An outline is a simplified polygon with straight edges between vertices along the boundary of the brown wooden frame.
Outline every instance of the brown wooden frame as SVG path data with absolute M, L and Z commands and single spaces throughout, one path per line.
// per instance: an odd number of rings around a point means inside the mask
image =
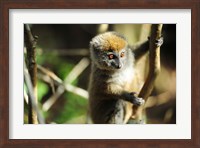
M 86 1 L 78 0 L 0 0 L 0 68 L 0 147 L 68 147 L 72 148 L 75 147 L 98 147 L 121 148 L 132 147 L 145 148 L 143 147 L 152 148 L 186 147 L 195 148 L 200 148 L 200 67 L 199 69 L 200 62 L 200 0 L 132 0 L 84 0 Z M 123 9 L 121 8 L 128 9 L 192 9 L 192 58 L 192 76 L 191 80 L 192 84 L 192 96 L 191 94 L 192 102 L 192 117 L 191 121 L 192 125 L 192 138 L 189 140 L 171 140 L 167 139 L 163 140 L 13 140 L 9 139 L 9 9 L 73 9 L 92 9 L 90 8 L 98 9 Z

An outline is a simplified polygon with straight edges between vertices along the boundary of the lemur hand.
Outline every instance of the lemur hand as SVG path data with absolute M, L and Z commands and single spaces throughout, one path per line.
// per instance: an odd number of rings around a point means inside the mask
M 146 101 L 142 98 L 140 98 L 135 95 L 138 95 L 134 92 L 132 92 L 131 94 L 130 92 L 131 98 L 132 98 L 131 103 L 137 106 L 143 105 L 145 102 Z
M 155 41 L 156 46 L 159 47 L 163 44 L 164 40 L 163 42 L 164 39 L 162 35 L 160 38 Z

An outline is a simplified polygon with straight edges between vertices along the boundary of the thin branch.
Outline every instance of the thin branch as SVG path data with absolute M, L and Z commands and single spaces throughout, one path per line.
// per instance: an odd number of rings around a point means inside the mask
M 176 94 L 175 93 L 170 91 L 167 91 L 165 92 L 155 96 L 150 96 L 148 99 L 148 100 L 145 105 L 145 108 L 149 108 L 155 106 L 161 105 L 166 103 L 172 100 L 176 97 Z
M 28 95 L 25 89 L 24 92 L 24 98 L 26 103 L 28 104 L 28 99 L 29 101 Z
M 32 84 L 31 79 L 26 66 L 26 64 L 24 61 L 24 67 L 25 65 L 24 72 L 24 77 L 28 90 L 30 98 L 29 96 L 28 99 L 29 97 L 28 104 L 31 104 L 32 108 L 32 109 L 37 115 L 39 123 L 44 124 L 45 122 L 43 117 L 42 116 L 42 115 L 39 110 L 35 100 L 36 100 L 35 97 L 35 96 Z
M 54 73 L 46 68 L 40 65 L 37 65 L 38 70 L 39 70 L 50 77 L 51 78 L 55 81 L 60 84 L 63 83 L 61 79 Z
M 151 27 L 150 43 L 149 64 L 149 72 L 147 78 L 147 79 L 138 96 L 142 98 L 147 102 L 147 100 L 151 93 L 153 89 L 155 80 L 157 77 L 160 71 L 160 46 L 158 46 L 155 44 L 158 39 L 160 39 L 161 35 L 162 28 L 162 24 L 153 24 Z M 133 113 L 135 116 L 136 120 L 140 121 L 141 119 L 142 121 L 142 117 L 144 106 L 136 107 L 135 105 L 133 108 Z
M 41 66 L 39 67 L 42 67 L 43 71 L 42 72 L 46 75 L 38 75 L 38 77 L 47 83 L 49 83 L 50 84 L 52 79 L 54 80 L 55 84 L 60 85 L 62 85 L 65 89 L 65 90 L 73 93 L 82 97 L 86 99 L 88 99 L 88 92 L 85 90 L 81 88 L 74 86 L 70 84 L 66 84 L 68 85 L 65 87 L 64 82 L 52 72 L 45 68 Z M 47 74 L 53 74 L 54 76 L 55 77 L 51 77 L 50 75 Z
M 82 58 L 80 62 L 75 66 L 64 80 L 65 85 L 67 83 L 72 83 L 84 70 L 88 67 L 90 62 L 89 62 L 88 58 Z
M 87 68 L 89 64 L 89 60 L 87 58 L 83 58 L 72 70 L 69 74 L 65 79 L 63 85 L 64 83 L 64 86 L 62 85 L 59 86 L 56 91 L 55 94 L 50 97 L 43 105 L 43 110 L 46 111 L 50 109 L 51 107 L 64 92 L 69 89 L 70 91 L 74 91 L 76 93 L 84 93 L 85 95 L 87 98 L 88 96 L 89 95 L 83 92 L 85 91 L 81 91 L 81 89 L 78 89 L 74 87 L 71 85 L 69 84 L 72 82 Z
M 49 84 L 51 88 L 53 94 L 55 94 L 55 88 L 54 81 L 51 79 L 50 78 Z
M 25 42 L 27 49 L 27 57 L 28 69 L 31 79 L 31 80 L 33 87 L 33 92 L 35 97 L 35 101 L 37 105 L 37 75 L 36 58 L 36 49 L 37 37 L 33 37 L 32 33 L 31 32 L 30 28 L 28 24 L 25 24 Z M 37 124 L 38 123 L 37 119 L 37 115 L 32 108 L 31 103 L 28 104 L 29 112 L 28 119 L 29 123 Z M 30 103 L 30 100 L 29 101 Z

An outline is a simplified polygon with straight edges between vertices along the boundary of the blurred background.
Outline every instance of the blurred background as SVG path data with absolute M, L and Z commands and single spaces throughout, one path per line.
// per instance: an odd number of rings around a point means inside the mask
M 38 106 L 47 124 L 83 124 L 88 123 L 89 119 L 88 112 L 88 98 L 87 89 L 89 80 L 90 70 L 89 41 L 96 35 L 107 31 L 115 31 L 124 34 L 127 38 L 130 45 L 147 40 L 150 33 L 151 24 L 30 24 L 32 34 L 38 36 L 38 40 L 36 48 L 37 71 Z M 161 72 L 156 80 L 154 89 L 146 104 L 147 123 L 158 124 L 176 124 L 176 24 L 164 24 L 162 31 L 164 39 L 164 43 L 161 47 Z M 142 77 L 141 84 L 143 84 L 148 73 L 148 53 L 138 61 L 136 61 L 136 67 L 139 73 Z M 24 124 L 28 123 L 27 88 L 25 83 L 24 86 Z M 26 53 L 26 47 L 25 49 L 25 55 Z

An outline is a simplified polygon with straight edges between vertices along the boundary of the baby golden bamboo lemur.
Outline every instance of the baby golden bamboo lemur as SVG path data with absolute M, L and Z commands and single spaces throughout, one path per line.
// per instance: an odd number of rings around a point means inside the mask
M 134 75 L 135 71 L 134 66 L 134 60 L 135 60 L 133 52 L 130 48 L 125 37 L 118 33 L 114 32 L 106 32 L 106 33 L 98 35 L 91 40 L 90 45 L 90 51 L 92 63 L 91 73 L 89 87 L 89 100 L 90 112 L 93 123 L 100 124 L 110 123 L 111 124 L 121 124 L 126 123 L 132 114 L 132 105 L 142 105 L 145 101 L 141 98 L 139 98 L 135 95 L 133 87 Z M 145 53 L 148 49 L 148 41 L 143 44 L 135 48 L 141 48 Z

